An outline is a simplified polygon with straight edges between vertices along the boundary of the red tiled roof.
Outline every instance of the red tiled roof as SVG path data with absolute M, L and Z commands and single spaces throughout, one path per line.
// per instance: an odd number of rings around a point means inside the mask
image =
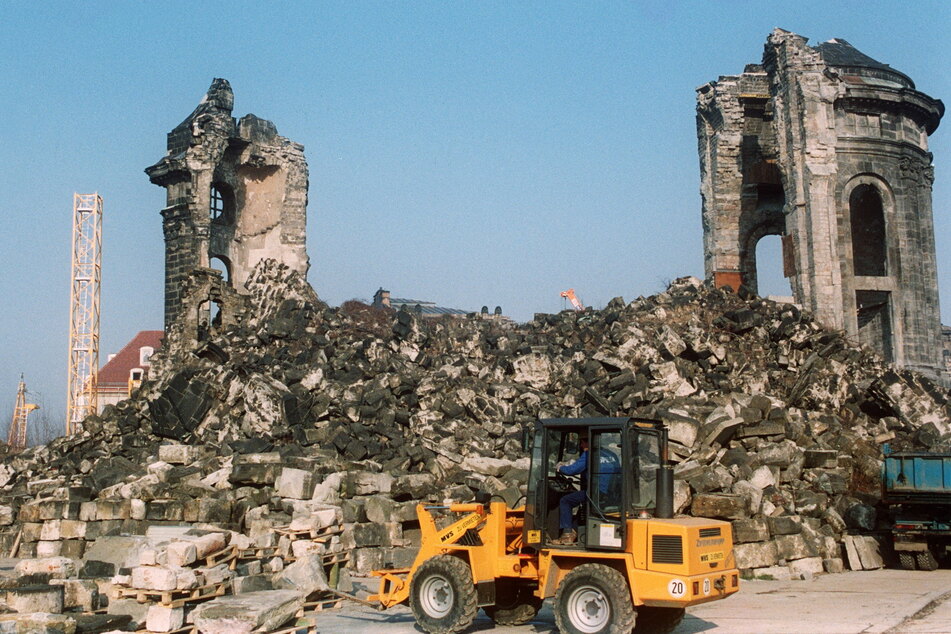
M 140 348 L 145 347 L 151 347 L 156 352 L 160 347 L 164 332 L 160 330 L 141 331 L 117 354 L 99 370 L 98 379 L 99 386 L 106 388 L 120 385 L 126 388 L 128 384 L 131 368 L 143 368 L 145 377 L 147 375 L 149 366 L 140 364 Z

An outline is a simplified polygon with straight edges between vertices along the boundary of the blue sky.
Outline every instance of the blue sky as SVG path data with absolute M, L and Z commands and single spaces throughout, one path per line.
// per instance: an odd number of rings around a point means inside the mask
M 0 107 L 3 129 L 0 146 L 0 185 L 7 228 L 0 236 L 7 272 L 0 277 L 0 431 L 8 422 L 20 372 L 52 421 L 62 422 L 65 404 L 72 193 L 98 191 L 104 198 L 101 358 L 120 349 L 138 330 L 162 328 L 163 242 L 160 215 L 165 190 L 150 184 L 142 169 L 164 156 L 165 134 L 191 112 L 215 76 L 229 79 L 235 92 L 235 117 L 251 112 L 274 122 L 281 134 L 305 145 L 310 171 L 308 227 L 309 279 L 323 299 L 334 305 L 352 298 L 369 300 L 380 285 L 399 295 L 466 309 L 498 306 L 519 321 L 564 307 L 558 292 L 573 286 L 585 303 L 599 308 L 618 294 L 628 300 L 660 291 L 674 277 L 703 274 L 694 89 L 760 60 L 766 36 L 776 26 L 808 36 L 813 45 L 836 36 L 913 77 L 919 89 L 937 98 L 951 99 L 948 69 L 951 2 L 809 2 L 479 3 L 45 2 L 0 3 Z M 934 202 L 943 321 L 951 324 L 951 135 L 946 121 L 930 140 L 936 167 Z

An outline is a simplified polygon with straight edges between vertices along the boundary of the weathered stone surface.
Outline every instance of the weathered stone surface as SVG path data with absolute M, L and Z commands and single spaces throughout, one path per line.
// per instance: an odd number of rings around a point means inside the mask
M 29 613 L 31 614 L 7 615 L 0 615 L 0 631 L 4 634 L 73 634 L 77 631 L 76 620 L 73 616 L 61 614 L 39 613 Z
M 58 614 L 63 612 L 64 602 L 64 595 L 62 586 L 46 585 L 31 585 L 7 590 L 5 605 L 20 614 L 39 613 L 45 613 Z
M 239 595 L 223 597 L 202 604 L 195 609 L 192 615 L 195 625 L 205 634 L 247 634 L 255 630 L 267 631 L 276 628 L 293 617 L 303 604 L 303 599 L 299 592 L 291 590 L 275 590 L 269 591 L 250 592 Z
M 734 541 L 738 543 L 759 542 L 764 541 L 770 538 L 770 533 L 769 526 L 766 520 L 762 519 L 742 519 L 732 521 Z
M 306 596 L 318 590 L 325 590 L 329 588 L 325 574 L 321 556 L 317 554 L 306 554 L 289 565 L 281 572 L 275 584 L 277 588 L 295 590 Z
M 768 36 L 761 64 L 750 64 L 741 75 L 724 76 L 697 89 L 697 124 L 700 152 L 706 277 L 736 290 L 756 291 L 756 260 L 748 246 L 765 234 L 784 235 L 785 270 L 790 271 L 795 302 L 812 310 L 827 327 L 845 330 L 848 336 L 911 368 L 936 378 L 946 372 L 937 338 L 941 330 L 937 298 L 938 292 L 931 190 L 934 174 L 927 138 L 937 127 L 945 110 L 940 102 L 918 91 L 907 76 L 862 54 L 839 38 L 810 47 L 805 37 L 777 28 Z M 888 239 L 888 259 L 902 261 L 902 267 L 886 266 L 886 242 L 882 208 L 885 200 L 895 201 L 889 212 L 912 219 Z M 816 386 L 809 386 L 808 376 L 828 362 L 819 356 L 805 364 L 791 403 L 810 399 Z M 720 324 L 734 334 L 763 327 L 757 315 L 738 312 Z M 915 159 L 888 152 L 883 149 L 899 142 L 913 146 Z M 864 218 L 862 238 L 841 219 L 850 216 Z M 867 290 L 866 276 L 875 276 L 878 288 L 904 289 L 902 293 Z M 850 105 L 860 95 L 867 108 L 859 112 Z M 783 321 L 771 327 L 784 335 Z M 843 266 L 844 253 L 849 253 L 847 266 Z M 890 333 L 903 332 L 899 341 Z
M 184 622 L 184 609 L 168 607 L 160 605 L 149 605 L 146 620 L 146 629 L 152 632 L 169 632 L 181 628 Z
M 746 502 L 742 496 L 730 494 L 699 494 L 694 496 L 690 513 L 696 516 L 725 519 L 742 519 L 746 514 Z
M 772 541 L 761 542 L 738 544 L 734 545 L 734 551 L 737 567 L 741 569 L 760 568 L 774 566 L 777 564 L 780 558 L 778 549 L 776 543 Z

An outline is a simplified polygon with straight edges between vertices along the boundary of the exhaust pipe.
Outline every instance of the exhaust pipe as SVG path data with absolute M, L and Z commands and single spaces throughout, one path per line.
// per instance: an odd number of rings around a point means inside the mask
M 664 464 L 657 469 L 656 490 L 656 504 L 655 517 L 665 519 L 673 518 L 674 514 L 674 474 L 672 466 Z

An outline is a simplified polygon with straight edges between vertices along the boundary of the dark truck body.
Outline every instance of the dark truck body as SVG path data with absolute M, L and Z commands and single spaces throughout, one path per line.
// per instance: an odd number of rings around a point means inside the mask
M 889 506 L 893 524 L 892 533 L 896 552 L 902 568 L 932 570 L 938 567 L 938 561 L 944 558 L 951 543 L 951 453 L 902 452 L 890 453 L 886 446 L 882 474 L 882 488 L 883 502 Z

